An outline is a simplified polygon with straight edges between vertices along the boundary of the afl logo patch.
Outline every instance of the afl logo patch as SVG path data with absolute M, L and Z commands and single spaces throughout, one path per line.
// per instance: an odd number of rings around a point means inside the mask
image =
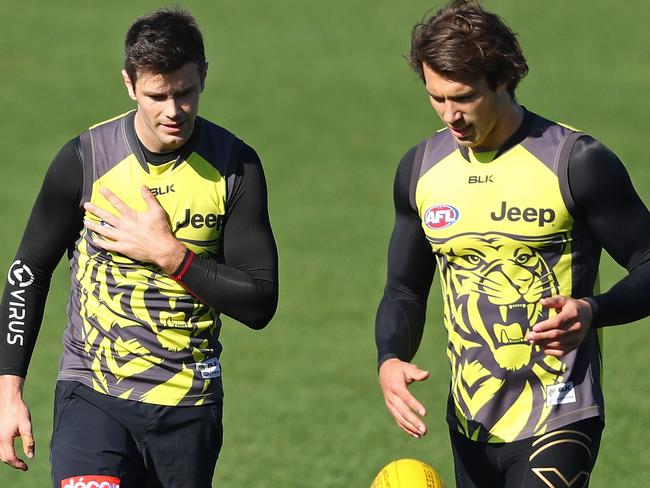
M 431 206 L 425 213 L 424 218 L 424 222 L 427 227 L 431 229 L 440 229 L 448 227 L 458 221 L 459 217 L 459 210 L 451 205 L 443 204 Z

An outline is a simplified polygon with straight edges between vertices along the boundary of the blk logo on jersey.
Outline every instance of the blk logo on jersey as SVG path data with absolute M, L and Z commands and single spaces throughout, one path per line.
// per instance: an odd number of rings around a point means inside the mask
M 573 382 L 569 381 L 568 382 L 547 386 L 546 406 L 552 406 L 561 404 L 576 403 L 576 392 L 574 388 Z
M 85 475 L 83 476 L 78 476 L 65 479 L 61 481 L 60 486 L 62 488 L 120 488 L 120 478 L 96 475 Z
M 481 175 L 477 176 L 469 176 L 468 182 L 469 184 L 488 183 L 492 183 L 493 181 L 493 175 Z
M 424 222 L 427 227 L 431 229 L 442 229 L 450 226 L 457 222 L 460 216 L 458 209 L 450 205 L 444 204 L 431 206 L 425 213 L 424 218 Z
M 212 358 L 202 362 L 196 363 L 196 368 L 199 372 L 203 379 L 221 377 L 221 368 L 220 363 L 218 358 Z
M 155 196 L 159 196 L 164 195 L 170 193 L 175 193 L 174 187 L 174 183 L 170 185 L 166 185 L 165 187 L 150 187 L 148 188 L 152 193 Z

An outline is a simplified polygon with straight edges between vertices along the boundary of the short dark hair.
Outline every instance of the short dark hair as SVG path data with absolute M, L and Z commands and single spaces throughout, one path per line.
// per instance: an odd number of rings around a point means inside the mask
M 128 30 L 125 39 L 125 70 L 133 84 L 137 80 L 137 70 L 146 70 L 156 74 L 168 73 L 177 69 L 189 62 L 197 63 L 200 73 L 204 72 L 206 64 L 204 47 L 202 34 L 194 18 L 190 12 L 180 7 L 172 7 L 158 9 L 137 19 Z
M 485 11 L 476 0 L 453 0 L 437 12 L 413 27 L 409 63 L 424 82 L 423 63 L 437 73 L 452 80 L 464 82 L 477 80 L 484 77 L 493 91 L 504 82 L 514 99 L 514 91 L 520 81 L 528 72 L 528 67 L 516 35 L 499 15 Z

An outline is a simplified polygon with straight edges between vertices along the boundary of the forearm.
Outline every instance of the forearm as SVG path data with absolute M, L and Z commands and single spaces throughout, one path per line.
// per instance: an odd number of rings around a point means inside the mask
M 425 322 L 426 308 L 426 301 L 416 300 L 397 300 L 390 297 L 388 290 L 384 295 L 378 308 L 375 326 L 375 339 L 378 356 L 378 366 L 388 359 L 397 358 L 403 361 L 411 361 L 418 349 L 422 336 Z
M 614 285 L 608 292 L 585 298 L 591 304 L 594 319 L 591 327 L 602 327 L 627 323 L 639 320 L 650 315 L 650 301 L 647 294 L 650 289 L 650 259 L 636 268 L 628 275 Z
M 28 367 L 40 328 L 49 286 L 49 275 L 36 274 L 33 282 L 25 287 L 20 287 L 27 281 L 19 282 L 14 279 L 7 282 L 0 307 L 1 316 L 0 320 L 0 374 L 9 375 L 26 376 Z M 14 264 L 20 261 L 25 269 L 35 269 L 27 259 L 15 259 Z M 27 271 L 23 271 L 23 275 L 27 275 Z
M 260 160 L 253 149 L 244 145 L 235 164 L 237 178 L 227 201 L 227 213 L 222 232 L 222 248 L 219 256 L 197 255 L 187 252 L 183 261 L 174 274 L 175 279 L 199 299 L 216 310 L 254 329 L 261 329 L 269 323 L 276 309 L 278 298 L 278 259 L 277 250 L 268 215 L 266 183 Z
M 219 312 L 235 319 L 254 329 L 260 329 L 267 325 L 274 313 L 277 305 L 277 279 L 273 279 L 274 271 L 272 266 L 265 269 L 257 269 L 255 275 L 218 262 L 214 259 L 203 255 L 197 255 L 188 251 L 183 261 L 173 276 L 177 281 L 201 301 Z

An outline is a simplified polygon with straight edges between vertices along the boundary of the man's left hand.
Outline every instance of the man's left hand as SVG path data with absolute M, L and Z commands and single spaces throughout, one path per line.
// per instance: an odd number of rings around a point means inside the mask
M 143 186 L 140 191 L 148 209 L 143 212 L 138 212 L 130 207 L 107 188 L 100 188 L 100 192 L 113 207 L 118 211 L 118 216 L 89 202 L 84 204 L 85 210 L 92 214 L 106 224 L 85 220 L 85 226 L 101 237 L 92 241 L 99 247 L 108 251 L 117 252 L 135 260 L 151 263 L 157 265 L 167 274 L 173 273 L 180 265 L 185 255 L 187 248 L 174 237 L 170 230 L 165 211 L 147 187 Z
M 552 296 L 541 300 L 541 305 L 545 308 L 556 310 L 556 315 L 534 325 L 532 331 L 527 334 L 526 338 L 530 343 L 538 346 L 548 355 L 561 357 L 579 347 L 591 327 L 593 316 L 591 306 L 587 301 L 563 296 Z

